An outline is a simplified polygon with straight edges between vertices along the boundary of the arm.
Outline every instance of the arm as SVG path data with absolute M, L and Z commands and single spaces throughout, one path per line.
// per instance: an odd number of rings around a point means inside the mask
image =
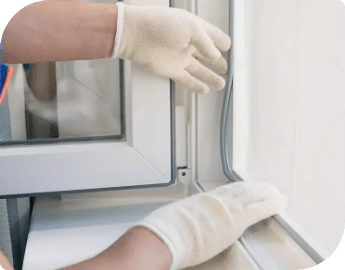
M 170 268 L 172 259 L 169 251 L 165 244 L 151 232 L 144 228 L 134 228 L 130 230 L 115 243 L 111 245 L 108 249 L 91 259 L 60 270 L 109 270 L 114 269 L 118 270 L 139 269 L 162 270 L 166 270 Z
M 68 61 L 73 60 L 83 60 L 105 58 L 111 56 L 115 38 L 117 26 L 117 5 L 105 4 L 65 1 L 43 1 L 29 5 L 18 12 L 7 25 L 2 38 L 2 62 L 10 64 L 41 62 Z
M 13 269 L 10 264 L 6 257 L 5 257 L 1 251 L 0 252 L 0 266 L 6 270 L 13 270 Z
M 141 7 L 126 5 L 119 1 L 116 5 L 52 0 L 35 3 L 24 8 L 15 15 L 5 29 L 2 41 L 3 48 L 2 61 L 9 64 L 24 63 L 86 60 L 113 57 L 132 60 L 139 63 L 148 71 L 156 75 L 169 78 L 198 94 L 206 94 L 210 88 L 217 90 L 222 90 L 226 82 L 220 75 L 225 75 L 228 69 L 226 59 L 221 55 L 221 51 L 226 52 L 230 49 L 231 43 L 230 37 L 219 29 L 187 11 L 175 8 L 165 8 L 157 6 Z
M 249 226 L 278 213 L 286 207 L 286 199 L 276 188 L 270 185 L 261 183 L 246 183 L 242 182 L 225 185 L 206 193 L 201 193 L 159 208 L 152 212 L 142 220 L 134 224 L 132 228 L 122 237 L 105 251 L 91 259 L 61 270 L 111 270 L 144 269 L 157 270 L 182 269 L 202 263 L 212 258 L 233 244 Z
M 2 61 L 9 64 L 24 63 L 86 60 L 113 57 L 132 60 L 139 63 L 148 71 L 156 75 L 169 78 L 198 94 L 206 94 L 210 88 L 217 90 L 223 89 L 225 85 L 225 79 L 218 75 L 225 75 L 228 69 L 226 59 L 221 55 L 221 51 L 226 53 L 230 48 L 231 42 L 230 37 L 219 29 L 187 11 L 175 8 L 165 8 L 158 6 L 139 7 L 126 5 L 119 1 L 116 5 L 80 2 L 60 1 L 52 0 L 35 3 L 24 8 L 15 15 L 5 29 L 2 41 L 3 48 Z

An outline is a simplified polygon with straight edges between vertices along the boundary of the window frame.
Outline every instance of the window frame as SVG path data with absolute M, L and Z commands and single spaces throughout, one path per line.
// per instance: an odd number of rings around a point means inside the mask
M 176 175 L 175 118 L 175 85 L 171 80 L 155 76 L 147 72 L 138 64 L 132 63 L 128 60 L 120 60 L 120 66 L 121 88 L 123 92 L 124 110 L 123 120 L 127 121 L 120 140 L 105 137 L 98 141 L 93 138 L 69 139 L 64 139 L 57 142 L 53 140 L 43 140 L 38 143 L 30 142 L 20 145 L 16 143 L 2 143 L 0 154 L 1 176 L 2 188 L 0 192 L 0 198 L 22 197 L 96 191 L 140 188 L 159 187 L 168 186 L 174 184 Z M 165 0 L 162 5 L 168 6 L 172 4 L 169 0 Z M 145 4 L 150 4 L 150 0 Z

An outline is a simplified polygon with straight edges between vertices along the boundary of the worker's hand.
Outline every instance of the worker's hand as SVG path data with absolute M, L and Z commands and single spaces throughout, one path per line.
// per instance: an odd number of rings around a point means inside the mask
M 248 227 L 264 219 L 283 211 L 286 206 L 286 198 L 274 187 L 268 184 L 258 183 L 234 183 L 220 187 L 210 192 L 199 194 L 158 209 L 150 214 L 133 227 L 144 227 L 155 233 L 157 237 L 164 241 L 171 253 L 173 261 L 170 269 L 181 269 L 187 267 L 196 265 L 208 260 L 223 251 L 235 242 L 243 233 Z
M 225 80 L 217 74 L 227 74 L 227 62 L 221 55 L 221 51 L 225 52 L 230 49 L 231 42 L 230 37 L 217 28 L 198 17 L 182 9 L 158 7 L 154 6 L 142 7 L 129 6 L 122 3 L 117 3 L 118 7 L 118 17 L 116 38 L 113 53 L 113 57 L 128 59 L 138 62 L 143 65 L 151 72 L 157 75 L 167 77 L 181 84 L 187 88 L 199 94 L 204 94 L 209 91 L 209 87 L 219 91 L 225 87 Z

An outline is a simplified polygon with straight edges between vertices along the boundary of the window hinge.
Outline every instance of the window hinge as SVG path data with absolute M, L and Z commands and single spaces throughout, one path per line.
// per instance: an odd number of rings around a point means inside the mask
M 178 180 L 185 185 L 190 185 L 192 181 L 192 172 L 190 168 L 186 168 L 180 167 L 182 168 L 178 168 L 178 174 L 177 172 Z

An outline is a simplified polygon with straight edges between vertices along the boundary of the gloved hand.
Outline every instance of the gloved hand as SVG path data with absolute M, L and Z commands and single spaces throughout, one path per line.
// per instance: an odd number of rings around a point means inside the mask
M 246 183 L 242 182 L 225 185 L 210 192 L 198 194 L 155 210 L 132 227 L 144 227 L 156 234 L 167 246 L 171 253 L 172 257 L 172 265 L 170 269 L 180 269 L 197 265 L 212 258 L 233 244 L 243 233 L 248 227 L 264 219 L 283 211 L 286 206 L 286 198 L 274 187 L 268 184 L 260 183 Z
M 227 62 L 221 55 L 220 51 L 229 51 L 231 43 L 230 37 L 217 28 L 198 17 L 182 9 L 158 7 L 154 6 L 140 7 L 125 5 L 119 1 L 118 9 L 117 32 L 112 57 L 117 57 L 134 61 L 139 63 L 145 66 L 147 70 L 156 75 L 169 78 L 181 84 L 187 88 L 199 94 L 204 94 L 208 92 L 210 87 L 216 90 L 220 90 L 224 88 L 225 80 L 217 74 L 227 74 Z

